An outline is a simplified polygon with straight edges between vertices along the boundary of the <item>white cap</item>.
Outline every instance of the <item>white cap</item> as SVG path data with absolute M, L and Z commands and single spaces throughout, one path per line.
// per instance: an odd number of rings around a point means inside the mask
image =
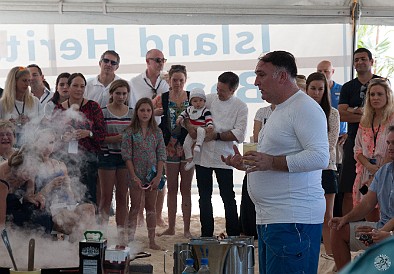
M 195 88 L 191 91 L 190 96 L 190 101 L 193 98 L 197 97 L 198 98 L 202 98 L 200 99 L 206 100 L 206 98 L 204 90 L 200 88 Z

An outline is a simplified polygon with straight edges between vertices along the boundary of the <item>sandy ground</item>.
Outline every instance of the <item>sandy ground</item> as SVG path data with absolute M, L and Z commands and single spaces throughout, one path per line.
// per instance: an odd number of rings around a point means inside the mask
M 27 265 L 28 244 L 30 238 L 36 238 L 36 265 L 42 267 L 57 267 L 61 266 L 68 267 L 74 267 L 79 265 L 78 243 L 73 244 L 66 241 L 53 241 L 43 238 L 36 234 L 25 235 L 18 231 L 9 231 L 8 233 L 16 262 L 18 266 L 22 267 Z M 137 259 L 130 263 L 149 264 L 153 265 L 154 273 L 173 273 L 173 252 L 175 243 L 187 243 L 189 240 L 183 237 L 182 217 L 178 214 L 177 221 L 176 232 L 174 236 L 163 236 L 155 238 L 163 250 L 157 251 L 149 249 L 147 243 L 147 233 L 146 226 L 138 227 L 136 234 L 136 240 L 128 244 L 133 254 L 141 251 L 150 252 L 152 257 Z M 225 231 L 224 209 L 219 195 L 215 194 L 213 199 L 215 222 L 215 236 Z M 193 204 L 191 226 L 191 233 L 197 238 L 200 234 L 200 226 L 198 212 L 198 195 L 193 191 L 192 202 Z M 110 225 L 108 229 L 102 229 L 108 239 L 108 245 L 116 244 L 116 232 L 113 216 L 110 221 Z M 334 266 L 333 261 L 329 261 L 321 258 L 319 265 L 319 274 L 331 274 Z M 0 266 L 5 267 L 11 267 L 11 262 L 6 251 L 4 244 L 0 244 Z M 254 273 L 258 273 L 257 246 L 257 241 L 255 241 L 255 260 L 256 264 Z M 240 200 L 240 192 L 236 190 L 237 194 L 237 203 L 239 206 Z M 157 232 L 161 232 L 164 228 L 157 227 Z M 166 220 L 167 213 L 165 210 L 164 215 Z M 177 212 L 181 212 L 179 208 Z
M 43 238 L 36 233 L 26 234 L 19 231 L 9 231 L 8 233 L 16 262 L 18 266 L 22 267 L 27 265 L 28 244 L 30 238 L 36 238 L 36 266 L 45 267 L 75 267 L 79 265 L 79 258 L 78 243 L 70 243 L 67 241 L 53 241 Z M 151 253 L 151 257 L 138 259 L 130 263 L 149 264 L 153 265 L 153 273 L 173 273 L 173 258 L 174 244 L 179 243 L 187 243 L 189 240 L 183 237 L 183 229 L 181 211 L 181 198 L 178 194 L 178 214 L 177 219 L 176 232 L 174 236 L 167 236 L 157 237 L 156 241 L 163 249 L 159 251 L 149 249 L 147 243 L 147 234 L 146 225 L 137 229 L 135 241 L 128 244 L 133 254 L 143 251 Z M 215 183 L 213 196 L 212 200 L 215 220 L 215 236 L 225 231 L 224 208 L 218 192 L 217 186 Z M 196 183 L 194 178 L 192 186 L 192 209 L 191 232 L 194 237 L 199 237 L 200 233 L 198 198 L 198 193 Z M 110 227 L 101 229 L 108 240 L 108 245 L 112 245 L 117 243 L 117 234 L 114 220 L 114 216 L 110 218 Z M 239 208 L 241 197 L 241 189 L 244 172 L 234 171 L 234 188 L 236 195 L 236 200 Z M 320 258 L 318 273 L 325 274 L 329 274 L 333 273 L 334 265 L 333 261 Z M 0 267 L 11 267 L 11 261 L 3 243 L 0 243 Z M 258 273 L 257 241 L 255 241 L 255 269 L 254 273 Z M 163 216 L 166 221 L 167 217 L 167 207 L 165 203 L 163 212 Z M 156 232 L 160 232 L 165 229 L 158 227 Z

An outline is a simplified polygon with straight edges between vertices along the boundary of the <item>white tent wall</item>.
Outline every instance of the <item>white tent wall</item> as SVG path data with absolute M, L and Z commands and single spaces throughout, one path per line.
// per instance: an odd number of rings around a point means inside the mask
M 0 86 L 4 86 L 4 80 L 11 67 L 36 63 L 42 67 L 46 79 L 53 87 L 56 76 L 62 72 L 83 72 L 87 78 L 97 75 L 100 54 L 107 49 L 115 49 L 121 55 L 121 63 L 117 74 L 128 80 L 145 69 L 145 50 L 155 47 L 161 49 L 169 60 L 165 67 L 167 71 L 173 63 L 187 65 L 188 73 L 187 89 L 202 87 L 208 93 L 216 91 L 217 76 L 223 71 L 232 70 L 240 75 L 240 87 L 236 95 L 248 104 L 250 126 L 257 108 L 262 106 L 260 95 L 253 84 L 256 59 L 261 53 L 278 49 L 290 51 L 296 56 L 300 74 L 307 75 L 315 70 L 317 64 L 320 60 L 327 59 L 332 61 L 336 67 L 335 80 L 341 84 L 351 78 L 352 28 L 351 8 L 354 1 L 328 0 L 324 1 L 312 0 L 306 1 L 278 0 L 219 0 L 179 1 L 126 0 L 80 1 L 76 0 L 8 1 L 0 0 Z M 360 0 L 361 24 L 381 24 L 394 25 L 394 1 L 388 0 Z M 248 131 L 250 136 L 252 129 L 249 125 Z
M 183 0 L 153 0 L 104 0 L 100 1 L 56 0 L 27 1 L 15 0 L 1 0 L 0 5 L 0 23 L 29 24 L 35 23 L 42 24 L 71 24 L 75 23 L 90 24 L 199 24 L 207 24 L 262 24 L 339 23 L 350 23 L 351 8 L 353 4 L 353 0 L 301 0 L 297 1 L 289 0 L 278 1 L 274 0 L 218 0 L 214 1 L 208 0 L 193 1 Z M 362 13 L 363 24 L 375 24 L 394 25 L 394 2 L 390 0 L 359 0 Z
M 215 93 L 217 78 L 222 72 L 230 70 L 240 75 L 240 86 L 235 95 L 248 104 L 249 112 L 248 137 L 252 134 L 252 122 L 257 109 L 267 104 L 261 100 L 261 95 L 254 85 L 254 70 L 258 56 L 264 52 L 275 50 L 287 50 L 295 55 L 300 74 L 307 75 L 316 70 L 316 65 L 320 60 L 327 59 L 332 61 L 336 67 L 335 80 L 342 83 L 349 78 L 349 63 L 351 51 L 351 24 L 327 24 L 323 25 L 305 24 L 275 24 L 267 25 L 263 24 L 199 25 L 138 25 L 120 24 L 116 25 L 68 24 L 0 24 L 0 87 L 4 85 L 5 78 L 10 69 L 15 66 L 25 66 L 34 62 L 42 68 L 46 79 L 53 89 L 57 75 L 65 71 L 72 72 L 81 72 L 88 78 L 96 76 L 99 71 L 98 63 L 101 53 L 110 48 L 120 53 L 121 61 L 117 74 L 121 77 L 128 80 L 145 69 L 145 54 L 148 48 L 161 48 L 168 61 L 163 69 L 168 70 L 172 64 L 185 64 L 188 71 L 187 90 L 197 87 L 203 88 L 206 93 Z

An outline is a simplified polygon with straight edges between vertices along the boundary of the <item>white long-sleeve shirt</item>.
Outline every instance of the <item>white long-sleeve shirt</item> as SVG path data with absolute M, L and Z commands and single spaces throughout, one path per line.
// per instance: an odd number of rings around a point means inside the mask
M 285 156 L 289 172 L 279 171 L 261 171 L 253 172 L 248 175 L 248 192 L 256 208 L 256 224 L 291 223 L 316 224 L 323 223 L 325 208 L 325 200 L 321 182 L 321 170 L 327 168 L 329 161 L 329 151 L 326 118 L 320 106 L 311 98 L 301 91 L 294 95 L 281 104 L 277 105 L 260 134 L 257 151 L 276 156 Z
M 244 141 L 246 133 L 248 110 L 247 105 L 234 95 L 226 101 L 221 101 L 216 94 L 208 94 L 206 101 L 206 107 L 210 109 L 212 116 L 215 131 L 220 133 L 230 131 L 233 133 L 237 140 L 237 142 L 231 141 L 214 140 L 209 142 L 204 142 L 201 148 L 201 155 L 197 154 L 194 158 L 194 162 L 198 165 L 214 168 L 233 169 L 222 162 L 221 155 L 226 156 L 234 153 L 232 146 L 234 144 L 241 143 Z

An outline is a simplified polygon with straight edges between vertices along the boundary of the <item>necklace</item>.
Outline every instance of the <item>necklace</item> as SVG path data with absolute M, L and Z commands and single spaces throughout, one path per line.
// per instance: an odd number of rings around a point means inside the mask
M 22 112 L 20 112 L 16 104 L 16 102 L 14 105 L 17 112 L 19 116 L 24 114 L 25 105 L 25 101 L 23 101 Z
M 373 114 L 373 118 L 372 120 L 371 127 L 373 135 L 373 139 L 374 143 L 372 157 L 374 157 L 375 149 L 376 149 L 377 139 L 380 129 L 381 125 L 381 124 L 380 120 L 379 123 L 378 128 L 376 133 L 374 129 L 374 124 L 375 114 Z
M 79 110 L 81 110 L 81 109 L 83 105 L 84 100 L 83 98 L 80 104 Z M 70 108 L 70 102 L 68 98 L 67 101 L 68 108 Z
M 162 80 L 161 78 L 156 88 L 152 86 L 152 85 L 147 82 L 146 78 L 144 78 L 144 80 L 147 86 L 148 85 L 150 87 L 153 93 L 152 98 L 153 100 L 157 95 L 157 91 L 159 88 L 161 84 Z
M 178 93 L 177 93 L 174 91 L 172 91 L 171 96 L 173 99 L 178 100 L 180 99 L 183 94 L 183 92 L 181 91 Z

